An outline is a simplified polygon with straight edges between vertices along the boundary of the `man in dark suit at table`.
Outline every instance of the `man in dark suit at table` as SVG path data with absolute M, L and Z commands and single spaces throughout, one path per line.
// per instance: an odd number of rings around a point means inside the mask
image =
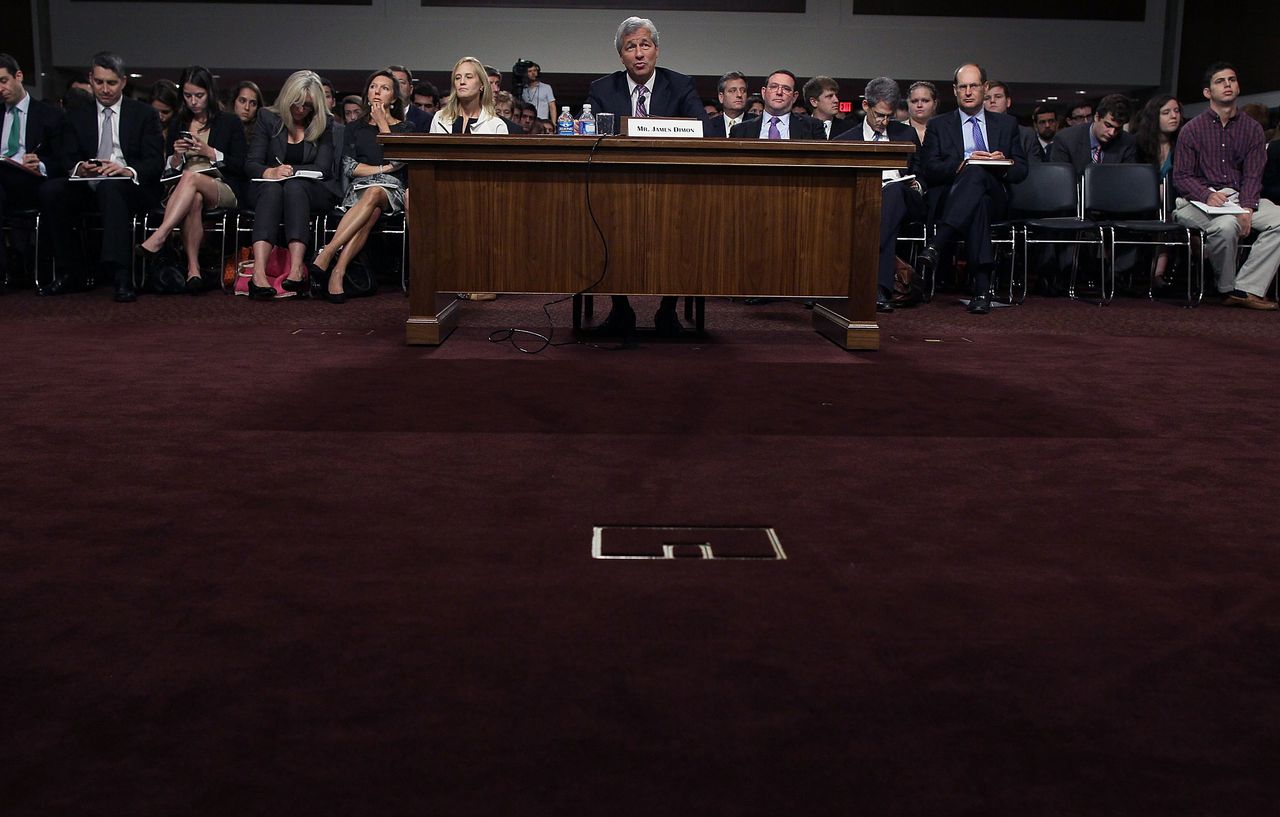
M 1026 178 L 1028 167 L 1016 119 L 1010 115 L 985 111 L 982 103 L 988 80 L 984 69 L 975 64 L 966 64 L 955 70 L 954 90 L 959 110 L 932 118 L 927 125 L 922 153 L 916 166 L 936 203 L 934 222 L 937 231 L 916 262 L 921 277 L 936 272 L 942 254 L 963 239 L 974 292 L 967 311 L 976 315 L 990 312 L 990 276 L 995 260 L 989 224 L 1003 217 L 1007 209 L 1009 186 Z M 970 161 L 1001 163 L 994 165 L 977 165 Z
M 61 110 L 31 97 L 23 86 L 23 72 L 13 56 L 0 53 L 0 99 L 3 122 L 0 132 L 0 204 L 0 223 L 9 213 L 36 208 L 38 190 L 50 176 L 59 176 L 57 141 L 65 118 Z M 9 284 L 8 255 L 0 238 L 0 291 Z M 15 230 L 11 235 L 16 249 L 24 250 L 27 236 L 24 232 Z
M 915 166 L 921 146 L 915 127 L 893 120 L 901 94 L 897 81 L 887 77 L 877 77 L 865 86 L 862 107 L 865 117 L 860 123 L 833 138 L 838 141 L 897 142 L 914 144 L 917 152 L 908 159 L 908 167 L 903 173 L 896 170 L 884 171 L 885 181 L 915 174 Z M 882 187 L 879 263 L 878 274 L 877 312 L 891 312 L 896 266 L 896 241 L 903 225 L 914 220 L 924 220 L 926 210 L 918 178 L 904 181 L 892 181 Z
M 61 141 L 61 166 L 69 170 L 71 178 L 52 179 L 39 189 L 40 207 L 48 222 L 59 275 L 41 294 L 58 295 L 83 287 L 86 259 L 82 258 L 74 231 L 83 212 L 96 209 L 101 215 L 102 237 L 99 265 L 115 280 L 115 301 L 123 303 L 137 300 L 130 275 L 133 248 L 132 217 L 161 202 L 160 178 L 163 162 L 163 139 L 156 111 L 148 105 L 123 96 L 127 75 L 120 57 L 107 51 L 94 55 L 89 77 L 96 104 L 69 112 Z
M 1113 94 L 1105 97 L 1100 101 L 1093 116 L 1092 121 L 1069 127 L 1057 133 L 1050 148 L 1050 161 L 1072 163 L 1077 174 L 1082 176 L 1087 166 L 1093 163 L 1134 163 L 1138 161 L 1135 137 L 1123 130 L 1131 115 L 1131 108 L 1128 98 L 1121 94 Z
M 730 138 L 745 139 L 787 140 L 795 139 L 826 140 L 826 133 L 821 123 L 809 116 L 792 112 L 792 107 L 798 98 L 798 86 L 795 74 L 787 69 L 777 69 L 769 75 L 762 90 L 765 108 L 762 116 L 741 122 L 730 130 Z
M 711 137 L 726 138 L 730 129 L 735 125 L 744 120 L 746 114 L 747 82 L 743 73 L 734 71 L 724 74 L 718 82 L 718 98 L 722 111 L 711 118 L 704 127 L 704 136 Z
M 615 35 L 615 45 L 624 69 L 591 82 L 587 100 L 595 113 L 606 112 L 621 117 L 685 117 L 706 120 L 706 114 L 691 77 L 657 66 L 659 33 L 651 19 L 629 17 L 620 24 Z M 612 296 L 612 311 L 596 330 L 602 335 L 625 336 L 632 334 L 636 326 L 635 314 L 626 296 Z M 677 336 L 683 328 L 676 314 L 677 296 L 664 296 L 653 319 L 658 335 Z

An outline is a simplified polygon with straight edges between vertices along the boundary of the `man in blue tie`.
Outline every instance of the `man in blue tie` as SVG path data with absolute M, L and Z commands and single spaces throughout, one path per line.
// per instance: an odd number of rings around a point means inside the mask
M 919 256 L 916 267 L 921 276 L 935 273 L 942 255 L 962 239 L 965 243 L 965 252 L 974 292 L 967 311 L 976 315 L 990 312 L 990 275 L 996 261 L 990 235 L 990 224 L 1003 217 L 1007 208 L 1009 186 L 1027 177 L 1027 161 L 1015 118 L 1006 114 L 984 111 L 983 104 L 987 83 L 987 72 L 977 64 L 966 64 L 955 70 L 954 90 L 959 110 L 932 118 L 927 125 L 922 154 L 916 166 L 930 189 L 929 198 L 933 203 L 935 235 Z

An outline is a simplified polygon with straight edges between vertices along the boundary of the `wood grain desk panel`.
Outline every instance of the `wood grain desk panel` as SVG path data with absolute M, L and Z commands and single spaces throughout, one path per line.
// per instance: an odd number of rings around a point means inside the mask
M 441 343 L 455 323 L 452 292 L 561 293 L 581 291 L 598 281 L 604 266 L 604 251 L 590 217 L 593 212 L 609 248 L 607 276 L 589 291 L 601 294 L 845 297 L 843 307 L 815 310 L 815 327 L 846 348 L 878 348 L 875 303 L 881 170 L 904 167 L 912 147 L 898 143 L 788 142 L 710 140 L 594 139 L 559 137 L 471 137 L 394 135 L 381 137 L 387 158 L 409 163 L 410 293 L 409 343 Z

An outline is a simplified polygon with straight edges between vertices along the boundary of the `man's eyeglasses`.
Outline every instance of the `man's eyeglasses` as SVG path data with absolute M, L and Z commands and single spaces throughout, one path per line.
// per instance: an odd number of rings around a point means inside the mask
M 890 120 L 894 116 L 894 112 L 882 113 L 878 111 L 872 110 L 866 115 L 874 121 L 883 122 Z
M 780 91 L 786 93 L 792 93 L 795 89 L 791 86 L 774 83 L 770 83 L 765 86 L 765 89 L 770 92 L 776 92 Z

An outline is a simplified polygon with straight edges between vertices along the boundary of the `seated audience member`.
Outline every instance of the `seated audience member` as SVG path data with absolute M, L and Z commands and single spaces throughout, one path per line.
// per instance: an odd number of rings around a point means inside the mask
M 907 101 L 910 114 L 909 123 L 916 132 L 922 145 L 928 121 L 936 114 L 938 105 L 938 92 L 936 86 L 930 81 L 917 81 L 911 85 L 908 91 Z
M 742 73 L 734 71 L 725 74 L 719 79 L 717 96 L 722 110 L 709 119 L 704 127 L 704 136 L 726 138 L 729 130 L 744 119 L 747 94 L 747 81 Z
M 70 87 L 59 100 L 60 107 L 66 113 L 78 108 L 88 108 L 94 106 L 94 98 L 93 94 L 78 87 Z
M 719 105 L 708 100 L 704 100 L 703 105 L 704 111 L 708 120 L 720 114 L 720 109 Z
M 404 107 L 405 115 L 404 119 L 411 124 L 416 132 L 427 133 L 431 125 L 432 113 L 411 104 L 411 100 L 414 92 L 414 85 L 411 73 L 404 65 L 391 65 L 386 69 L 396 78 L 398 94 Z
M 1262 197 L 1274 203 L 1280 201 L 1280 139 L 1275 139 L 1267 145 L 1267 161 L 1264 167 L 1261 192 Z
M 540 66 L 534 62 L 530 62 L 526 76 L 526 84 L 521 93 L 523 101 L 533 104 L 535 108 L 535 117 L 548 120 L 554 119 L 557 114 L 556 102 L 554 92 L 551 86 L 540 80 Z
M 331 117 L 334 116 L 336 108 L 336 98 L 332 82 L 325 77 L 321 77 L 320 81 L 325 94 L 325 106 Z
M 900 99 L 895 110 L 894 120 L 900 123 L 906 123 L 910 118 L 910 109 L 905 99 Z
M 891 312 L 896 264 L 896 241 L 903 225 L 911 221 L 923 220 L 926 213 L 920 185 L 916 179 L 885 184 L 882 189 L 877 306 L 877 312 Z M 887 77 L 880 77 L 870 81 L 865 88 L 862 106 L 864 117 L 863 122 L 833 138 L 842 141 L 893 141 L 913 144 L 919 153 L 921 145 L 913 127 L 893 120 L 900 93 L 897 82 Z M 893 178 L 915 174 L 916 155 L 912 155 L 905 174 L 887 170 L 884 176 Z
M 1064 127 L 1070 127 L 1092 121 L 1094 113 L 1094 107 L 1092 103 L 1088 102 L 1080 102 L 1070 108 L 1069 113 L 1064 122 Z
M 161 79 L 153 84 L 150 96 L 150 104 L 156 110 L 162 130 L 166 129 L 175 114 L 180 109 L 181 101 L 178 85 L 168 79 Z
M 494 109 L 496 114 L 503 119 L 510 120 L 513 114 L 514 97 L 508 92 L 504 91 L 499 91 L 494 97 Z
M 1238 110 L 1240 83 L 1235 68 L 1227 62 L 1213 63 L 1204 73 L 1203 94 L 1209 101 L 1209 108 L 1186 123 L 1178 136 L 1174 154 L 1173 181 L 1178 194 L 1174 218 L 1180 223 L 1204 229 L 1206 251 L 1215 271 L 1217 287 L 1225 305 L 1259 309 L 1276 309 L 1276 304 L 1265 297 L 1280 263 L 1280 207 L 1261 195 L 1262 174 L 1267 161 L 1265 137 L 1261 125 Z M 1233 201 L 1246 212 L 1235 215 L 1209 215 L 1195 206 L 1195 202 L 1219 207 Z M 1244 266 L 1236 271 L 1238 241 L 1254 232 L 1258 233 Z
M 1011 94 L 1006 83 L 996 81 L 989 83 L 987 92 L 984 97 L 984 108 L 991 112 L 1011 115 L 1012 101 Z M 1019 124 L 1018 129 L 1023 144 L 1024 154 L 1029 156 L 1037 143 L 1035 131 L 1030 127 Z
M 345 211 L 332 239 L 318 253 L 308 268 L 311 275 L 328 279 L 327 296 L 331 303 L 345 303 L 343 281 L 347 267 L 363 248 L 371 231 L 382 214 L 403 211 L 407 173 L 403 166 L 384 162 L 383 150 L 377 139 L 379 134 L 412 132 L 412 124 L 402 120 L 404 105 L 399 96 L 395 77 L 387 71 L 377 71 L 367 81 L 364 104 L 369 114 L 345 128 L 345 144 L 343 152 L 343 172 L 351 181 L 339 208 Z
M 532 133 L 535 135 L 555 135 L 556 131 L 555 124 L 548 120 L 538 119 L 534 121 Z
M 183 71 L 181 86 L 184 104 L 168 128 L 166 143 L 168 171 L 179 174 L 164 203 L 164 216 L 158 228 L 139 245 L 140 254 L 147 258 L 158 255 L 173 229 L 182 224 L 182 238 L 187 257 L 187 290 L 195 294 L 203 289 L 198 259 L 199 249 L 204 234 L 203 210 L 218 208 L 234 208 L 243 192 L 244 179 L 243 172 L 248 146 L 238 117 L 222 111 L 212 74 L 204 67 L 194 66 Z M 209 173 L 211 168 L 217 171 L 217 178 Z
M 501 90 L 501 72 L 493 66 L 485 65 L 484 69 L 486 77 L 491 87 L 493 95 Z M 536 117 L 536 106 L 535 108 L 535 119 Z
M 115 301 L 123 303 L 137 300 L 131 277 L 132 240 L 132 217 L 159 203 L 164 141 L 155 109 L 124 96 L 127 74 L 120 56 L 103 51 L 94 56 L 89 76 L 95 97 L 95 106 L 70 111 L 59 144 L 59 167 L 68 170 L 71 178 L 54 179 L 40 186 L 38 197 L 50 231 L 58 276 L 42 293 L 56 296 L 84 285 L 86 260 L 78 252 L 81 243 L 74 238 L 83 213 L 96 209 L 101 216 L 102 236 L 99 266 L 115 280 Z
M 1176 97 L 1169 94 L 1160 94 L 1148 100 L 1135 120 L 1133 131 L 1139 161 L 1150 163 L 1158 169 L 1162 182 L 1172 174 L 1174 151 L 1178 134 L 1183 123 L 1181 107 Z
M 1131 112 L 1129 100 L 1123 94 L 1112 94 L 1103 98 L 1098 105 L 1092 122 L 1066 128 L 1055 136 L 1050 153 L 1050 162 L 1070 162 L 1080 176 L 1089 164 L 1106 163 L 1132 163 L 1138 161 L 1136 143 L 1132 135 L 1124 131 L 1123 127 L 1129 121 Z
M 255 128 L 258 113 L 263 106 L 263 95 L 257 84 L 251 81 L 242 81 L 237 86 L 233 102 L 233 111 L 241 122 L 245 133 L 246 141 L 250 141 Z
M 1030 162 L 1046 162 L 1050 160 L 1050 149 L 1058 129 L 1058 113 L 1055 107 L 1043 104 L 1035 108 L 1033 114 L 1033 126 L 1036 138 L 1027 157 Z
M 686 117 L 705 119 L 705 114 L 691 77 L 659 66 L 659 32 L 652 20 L 633 16 L 622 21 L 615 32 L 615 49 L 624 69 L 595 80 L 590 85 L 587 101 L 595 113 L 606 112 L 620 117 Z M 626 296 L 612 296 L 611 312 L 598 328 L 599 334 L 624 336 L 633 334 L 636 324 L 635 313 Z M 678 335 L 683 328 L 676 314 L 677 296 L 664 296 L 654 317 L 655 328 L 660 335 Z
M 360 96 L 356 95 L 349 95 L 342 98 L 342 117 L 344 124 L 350 124 L 359 121 L 364 115 L 364 103 Z
M 433 83 L 425 82 L 414 87 L 412 94 L 412 105 L 425 113 L 433 115 L 438 110 L 440 103 L 440 92 Z
M 499 118 L 506 124 L 509 134 L 522 134 L 526 131 L 513 119 L 515 103 L 513 95 L 505 91 L 499 91 L 494 97 L 494 109 Z M 538 120 L 535 120 L 535 127 Z
M 69 82 L 67 86 L 67 92 L 75 90 L 80 90 L 93 96 L 93 90 L 88 78 L 83 79 L 74 79 Z
M 1263 129 L 1265 133 L 1269 125 L 1269 113 L 1266 106 L 1258 103 L 1252 103 L 1240 106 L 1240 112 L 1256 121 Z
M 254 270 L 248 291 L 251 299 L 271 300 L 277 295 L 266 275 L 267 262 L 282 224 L 285 243 L 289 252 L 290 270 L 283 288 L 293 291 L 305 291 L 305 255 L 310 234 L 311 215 L 329 210 L 337 196 L 334 190 L 337 183 L 333 176 L 335 146 L 328 111 L 323 107 L 324 93 L 318 77 L 313 71 L 297 71 L 286 79 L 273 105 L 260 111 L 246 162 L 246 172 L 251 179 L 261 178 L 267 181 L 251 181 L 248 198 L 255 212 L 252 234 Z M 296 177 L 302 171 L 320 174 L 320 178 Z
M 1183 123 L 1180 104 L 1174 96 L 1167 94 L 1159 94 L 1148 101 L 1131 122 L 1131 129 L 1135 138 L 1138 160 L 1152 165 L 1159 171 L 1162 186 L 1167 186 L 1172 173 L 1174 152 L 1178 133 Z M 1161 249 L 1158 253 L 1153 278 L 1153 286 L 1158 287 L 1165 285 L 1165 273 L 1170 255 L 1167 249 Z M 1264 190 L 1263 197 L 1268 197 Z
M 743 119 L 748 119 L 758 117 L 762 115 L 764 111 L 764 102 L 762 97 L 757 94 L 752 94 L 747 97 L 746 111 Z
M 511 131 L 513 132 L 526 133 L 530 131 L 536 118 L 534 106 L 530 103 L 524 102 L 520 100 L 513 101 L 513 109 L 519 107 L 519 113 L 514 121 L 519 127 L 519 131 Z
M 60 109 L 31 97 L 23 87 L 24 74 L 16 60 L 9 54 L 0 53 L 0 99 L 3 122 L 0 131 L 0 155 L 3 159 L 0 175 L 0 223 L 9 214 L 37 207 L 39 189 L 49 177 L 62 175 L 62 169 L 58 163 L 60 139 L 65 117 Z M 9 283 L 8 254 L 0 236 L 0 289 Z M 15 231 L 12 235 L 16 247 L 25 246 L 27 234 Z
M 822 124 L 826 138 L 832 139 L 857 124 L 851 120 L 836 119 L 839 109 L 839 86 L 835 80 L 826 76 L 815 76 L 804 84 L 802 95 L 811 111 L 811 116 Z
M 495 114 L 493 99 L 493 86 L 487 81 L 484 66 L 474 57 L 464 57 L 456 63 L 452 73 L 452 90 L 441 109 L 432 120 L 431 133 L 438 134 L 507 134 L 508 130 L 505 123 Z
M 990 234 L 990 224 L 1004 216 L 1008 206 L 1009 187 L 1027 176 L 1027 163 L 1014 117 L 984 110 L 983 103 L 987 82 L 986 70 L 975 64 L 965 64 L 954 73 L 954 91 L 959 110 L 931 118 L 916 168 L 938 199 L 935 218 L 935 235 L 921 252 L 917 262 L 922 279 L 937 269 L 941 256 L 959 240 L 964 241 L 973 294 L 967 309 L 971 314 L 987 314 L 990 310 L 990 275 L 996 261 Z M 970 164 L 970 159 L 1012 161 L 1012 165 L 988 166 Z
M 778 140 L 801 139 L 826 140 L 826 133 L 821 123 L 807 115 L 792 113 L 792 106 L 797 96 L 796 76 L 787 69 L 779 69 L 769 75 L 762 90 L 762 95 L 765 101 L 765 113 L 760 117 L 743 121 L 730 130 L 730 138 Z

